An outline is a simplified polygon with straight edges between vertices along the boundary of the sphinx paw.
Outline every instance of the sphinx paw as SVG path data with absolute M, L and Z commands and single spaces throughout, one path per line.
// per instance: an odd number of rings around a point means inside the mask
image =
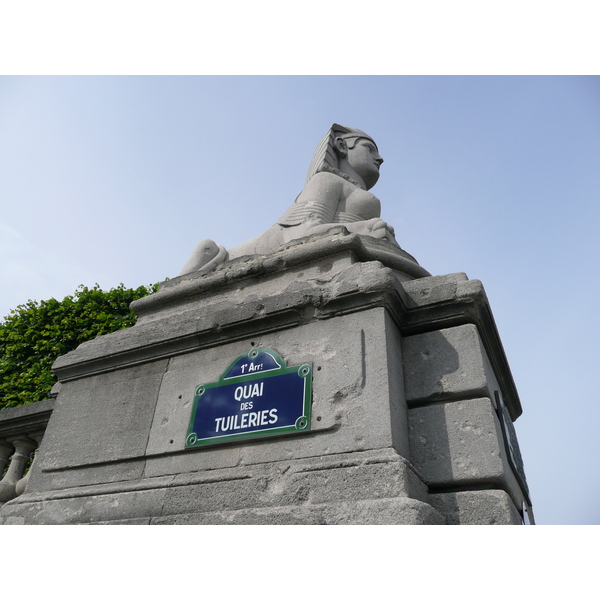
M 188 261 L 181 271 L 180 275 L 197 271 L 204 272 L 208 272 L 227 259 L 228 254 L 226 249 L 222 245 L 216 244 L 213 240 L 205 239 L 198 244 Z

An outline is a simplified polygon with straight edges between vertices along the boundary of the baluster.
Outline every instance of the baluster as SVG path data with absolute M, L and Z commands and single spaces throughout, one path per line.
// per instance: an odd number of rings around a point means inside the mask
M 27 474 L 18 481 L 15 487 L 15 495 L 19 496 L 24 493 L 28 484 L 29 480 L 35 461 L 37 457 L 40 445 L 44 434 L 44 430 L 27 434 L 31 437 L 29 438 L 33 438 L 37 444 L 33 459 Z
M 8 463 L 10 457 L 14 450 L 14 447 L 3 440 L 0 440 L 0 482 L 2 478 L 1 477 L 5 467 Z
M 14 445 L 15 451 L 12 457 L 10 465 L 5 476 L 0 483 L 0 505 L 9 501 L 16 497 L 15 488 L 18 481 L 22 478 L 25 467 L 29 459 L 31 451 L 36 447 L 36 443 L 25 435 L 7 437 L 6 440 Z

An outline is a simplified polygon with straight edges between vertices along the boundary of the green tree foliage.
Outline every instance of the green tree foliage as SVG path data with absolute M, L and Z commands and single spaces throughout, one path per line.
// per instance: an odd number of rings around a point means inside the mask
M 51 370 L 51 366 L 57 357 L 74 349 L 80 344 L 101 335 L 132 326 L 137 318 L 128 307 L 131 302 L 156 291 L 159 284 L 128 289 L 121 285 L 107 292 L 101 290 L 98 285 L 92 288 L 80 286 L 73 296 L 67 296 L 61 301 L 54 299 L 39 302 L 31 301 L 17 307 L 0 324 L 0 409 L 28 404 L 46 399 L 56 379 Z

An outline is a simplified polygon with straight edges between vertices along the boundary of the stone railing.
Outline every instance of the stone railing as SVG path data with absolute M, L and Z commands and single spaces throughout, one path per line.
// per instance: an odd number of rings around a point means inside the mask
M 0 481 L 0 506 L 22 494 L 26 488 L 31 469 L 24 475 L 27 466 L 32 455 L 40 445 L 55 404 L 55 396 L 47 400 L 23 406 L 1 410 L 0 415 L 0 477 L 8 463 L 9 465 L 4 476 Z

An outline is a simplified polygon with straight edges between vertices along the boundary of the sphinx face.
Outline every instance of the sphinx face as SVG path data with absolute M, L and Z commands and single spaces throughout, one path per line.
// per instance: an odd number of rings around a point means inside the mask
M 365 138 L 359 138 L 352 148 L 348 148 L 347 161 L 354 170 L 364 181 L 367 189 L 371 188 L 377 183 L 380 173 L 380 166 L 383 162 L 383 158 L 379 154 L 378 150 L 375 144 L 372 140 Z

